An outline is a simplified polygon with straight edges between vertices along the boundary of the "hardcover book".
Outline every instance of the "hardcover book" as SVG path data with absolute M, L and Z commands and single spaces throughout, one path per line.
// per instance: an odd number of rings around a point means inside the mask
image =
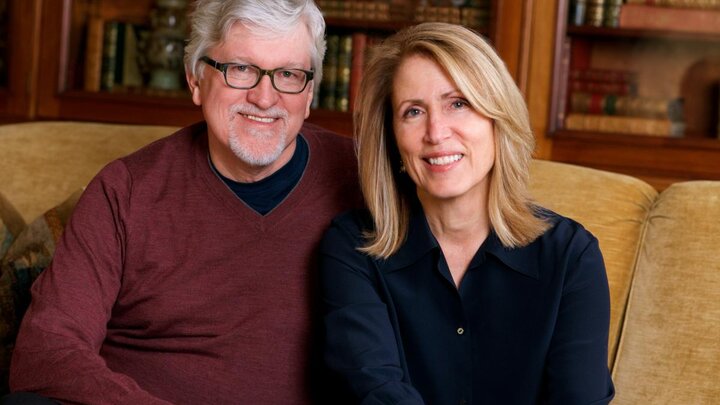
M 567 115 L 565 122 L 565 129 L 572 130 L 612 133 L 622 133 L 636 135 L 658 136 L 665 137 L 680 137 L 684 135 L 685 126 L 683 122 L 674 122 L 667 119 L 634 117 L 598 115 L 592 114 L 572 113 Z
M 87 91 L 96 92 L 100 90 L 101 86 L 101 81 L 103 58 L 104 30 L 104 21 L 99 17 L 94 17 L 89 19 L 86 29 L 87 29 L 84 66 L 84 83 L 83 88 Z
M 642 4 L 625 4 L 620 14 L 619 26 L 623 28 L 627 28 L 657 30 L 662 30 L 693 33 L 709 33 L 716 34 L 720 33 L 720 10 L 712 9 L 664 7 L 644 5 Z

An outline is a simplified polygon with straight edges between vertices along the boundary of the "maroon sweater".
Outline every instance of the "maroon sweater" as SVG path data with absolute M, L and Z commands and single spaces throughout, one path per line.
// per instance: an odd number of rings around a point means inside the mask
M 21 328 L 11 365 L 11 389 L 33 391 L 68 402 L 88 403 L 263 404 L 301 404 L 310 402 L 306 380 L 309 364 L 311 290 L 317 244 L 333 215 L 358 204 L 360 200 L 351 141 L 307 125 L 301 131 L 309 146 L 309 160 L 300 183 L 280 205 L 266 216 L 259 215 L 235 196 L 209 168 L 206 126 L 201 123 L 156 142 L 127 157 L 108 164 L 90 184 L 78 204 L 55 253 L 53 264 L 34 284 L 32 302 Z

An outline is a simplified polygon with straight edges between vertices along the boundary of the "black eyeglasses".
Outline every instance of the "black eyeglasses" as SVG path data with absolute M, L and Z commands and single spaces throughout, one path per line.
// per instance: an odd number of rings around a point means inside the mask
M 297 94 L 302 92 L 306 87 L 308 82 L 313 79 L 314 72 L 309 70 L 286 68 L 279 68 L 267 70 L 251 64 L 225 63 L 220 63 L 206 56 L 203 56 L 199 59 L 204 62 L 223 73 L 227 85 L 232 88 L 239 89 L 251 89 L 257 86 L 264 75 L 269 75 L 273 88 L 279 92 L 290 94 Z

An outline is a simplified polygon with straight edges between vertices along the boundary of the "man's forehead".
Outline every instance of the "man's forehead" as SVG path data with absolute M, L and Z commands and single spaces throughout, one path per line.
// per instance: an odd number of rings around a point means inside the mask
M 226 61 L 241 61 L 249 63 L 278 66 L 295 65 L 306 65 L 310 60 L 311 39 L 307 28 L 303 23 L 282 31 L 270 31 L 265 28 L 261 29 L 257 27 L 247 26 L 246 24 L 236 23 L 229 30 L 223 42 L 217 45 L 214 49 L 225 58 L 230 58 Z

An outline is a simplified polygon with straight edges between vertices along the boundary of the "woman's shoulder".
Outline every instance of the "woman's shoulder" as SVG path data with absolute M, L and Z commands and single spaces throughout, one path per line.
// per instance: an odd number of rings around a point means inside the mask
M 596 240 L 595 236 L 591 232 L 585 228 L 583 224 L 572 218 L 563 215 L 544 207 L 536 207 L 536 215 L 544 220 L 550 225 L 541 238 L 547 240 L 566 243 L 571 240 L 589 243 Z
M 362 234 L 371 229 L 373 225 L 372 218 L 368 210 L 363 208 L 355 208 L 343 212 L 334 217 L 331 223 L 331 228 L 338 228 L 346 231 L 352 234 Z
M 355 208 L 341 213 L 333 218 L 330 225 L 323 238 L 321 246 L 321 251 L 326 252 L 330 252 L 342 250 L 349 248 L 355 250 L 366 242 L 365 236 L 368 231 L 372 229 L 372 218 L 369 212 L 365 209 L 359 209 Z

